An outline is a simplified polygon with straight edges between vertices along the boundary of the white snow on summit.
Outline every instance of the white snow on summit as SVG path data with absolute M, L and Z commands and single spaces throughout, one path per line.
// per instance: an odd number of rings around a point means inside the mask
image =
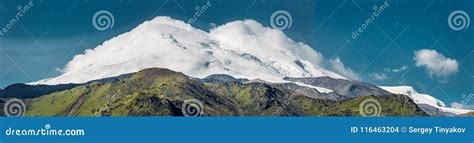
M 238 78 L 259 79 L 275 82 L 281 82 L 283 77 L 317 77 L 326 76 L 345 79 L 344 77 L 327 70 L 323 69 L 318 66 L 324 59 L 322 55 L 304 43 L 294 41 L 279 30 L 265 27 L 253 20 L 234 21 L 213 29 L 208 32 L 197 29 L 182 21 L 173 19 L 169 17 L 157 17 L 152 20 L 144 22 L 131 31 L 115 37 L 92 49 L 88 49 L 82 54 L 76 55 L 62 70 L 62 75 L 53 78 L 41 80 L 31 84 L 50 84 L 81 83 L 97 79 L 117 76 L 123 74 L 135 72 L 147 68 L 157 67 L 171 69 L 195 77 L 201 78 L 213 74 L 227 74 Z

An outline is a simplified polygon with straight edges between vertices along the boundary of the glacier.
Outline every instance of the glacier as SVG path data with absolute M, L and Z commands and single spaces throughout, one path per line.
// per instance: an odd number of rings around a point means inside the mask
M 325 76 L 346 79 L 342 76 L 318 66 L 323 59 L 322 54 L 314 50 L 309 46 L 301 42 L 296 42 L 289 38 L 281 31 L 265 27 L 253 20 L 242 20 L 231 22 L 213 29 L 208 32 L 197 29 L 179 20 L 175 20 L 169 17 L 157 17 L 150 21 L 147 21 L 130 31 L 106 41 L 95 48 L 86 50 L 83 54 L 76 55 L 62 70 L 62 76 L 37 81 L 32 84 L 52 84 L 81 83 L 97 79 L 116 76 L 126 73 L 136 72 L 142 69 L 155 67 L 166 68 L 184 73 L 191 76 L 201 78 L 214 74 L 226 74 L 237 78 L 260 79 L 275 82 L 283 82 L 282 77 L 318 77 Z

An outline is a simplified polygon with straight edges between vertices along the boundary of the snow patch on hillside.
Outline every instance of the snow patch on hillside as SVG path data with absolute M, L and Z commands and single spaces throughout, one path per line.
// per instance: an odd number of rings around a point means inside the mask
M 425 104 L 433 107 L 445 112 L 453 113 L 459 115 L 459 114 L 463 114 L 471 112 L 474 112 L 474 110 L 460 109 L 452 108 L 448 107 L 445 103 L 438 99 L 430 95 L 418 93 L 413 87 L 409 86 L 378 86 L 381 88 L 395 94 L 400 94 L 405 95 L 409 97 L 417 104 Z

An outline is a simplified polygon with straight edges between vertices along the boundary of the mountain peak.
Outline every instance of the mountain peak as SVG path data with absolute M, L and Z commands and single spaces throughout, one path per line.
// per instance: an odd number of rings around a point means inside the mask
M 154 75 L 165 75 L 174 74 L 178 74 L 178 73 L 169 69 L 163 68 L 149 68 L 141 70 L 136 74 L 145 75 L 144 77 L 146 77 Z
M 32 84 L 84 83 L 88 81 L 121 75 L 127 73 L 132 73 L 148 68 L 167 68 L 171 70 L 181 72 L 192 77 L 201 78 L 214 74 L 226 74 L 237 78 L 256 79 L 278 82 L 284 81 L 283 77 L 328 77 L 345 79 L 344 77 L 322 68 L 318 66 L 323 58 L 321 54 L 304 43 L 294 41 L 279 30 L 266 27 L 253 20 L 240 20 L 228 23 L 213 29 L 209 32 L 194 28 L 185 22 L 167 17 L 157 17 L 150 21 L 146 21 L 131 31 L 115 37 L 92 49 L 88 49 L 82 54 L 76 55 L 62 70 L 62 75 L 53 78 L 41 80 Z

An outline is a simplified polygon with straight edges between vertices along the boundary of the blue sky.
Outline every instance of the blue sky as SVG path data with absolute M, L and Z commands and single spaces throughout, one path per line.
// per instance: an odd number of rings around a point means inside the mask
M 328 59 L 338 58 L 344 63 L 345 67 L 351 69 L 353 75 L 363 81 L 379 85 L 409 85 L 414 87 L 420 92 L 430 94 L 448 103 L 463 101 L 462 94 L 468 94 L 473 93 L 474 57 L 473 49 L 474 45 L 474 31 L 472 24 L 459 31 L 453 30 L 448 24 L 448 17 L 453 11 L 460 10 L 474 16 L 474 1 L 470 0 L 451 1 L 435 0 L 397 0 L 387 1 L 389 5 L 355 38 L 351 35 L 372 15 L 374 6 L 380 7 L 386 1 L 379 0 L 285 0 L 210 0 L 213 6 L 201 16 L 193 26 L 206 30 L 210 29 L 212 23 L 219 25 L 235 20 L 252 19 L 270 27 L 270 17 L 276 10 L 284 10 L 291 14 L 292 20 L 292 26 L 283 31 L 294 40 L 304 42 L 323 54 Z M 33 0 L 33 5 L 8 31 L 0 35 L 0 88 L 13 83 L 29 82 L 59 75 L 58 69 L 62 68 L 74 55 L 82 53 L 86 49 L 93 48 L 104 41 L 134 28 L 139 24 L 156 16 L 167 16 L 186 21 L 194 15 L 195 6 L 206 4 L 205 0 L 182 1 L 178 0 L 110 0 L 106 1 L 80 0 L 66 0 L 62 1 L 42 0 Z M 443 63 L 436 64 L 430 69 L 426 63 L 416 64 L 415 52 L 423 49 L 430 49 L 443 56 L 447 59 L 456 60 L 458 67 L 454 70 L 443 70 Z M 18 7 L 27 5 L 29 1 L 25 0 L 12 1 L 0 0 L 0 25 L 3 29 L 8 22 L 17 15 Z M 114 27 L 105 31 L 100 31 L 94 28 L 91 21 L 94 13 L 101 10 L 110 11 L 114 16 Z M 435 74 L 440 71 L 446 74 Z M 468 102 L 474 105 L 474 100 Z

